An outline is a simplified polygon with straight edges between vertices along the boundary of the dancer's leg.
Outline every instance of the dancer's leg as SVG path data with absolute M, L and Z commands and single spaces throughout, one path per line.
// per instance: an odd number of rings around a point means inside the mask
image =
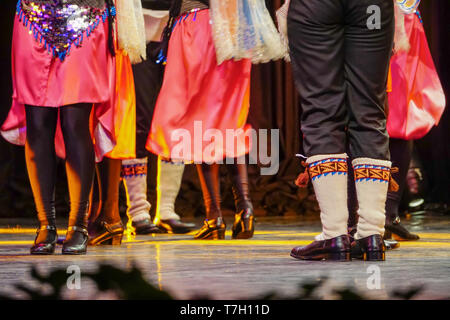
M 182 222 L 180 216 L 175 211 L 175 201 L 178 195 L 181 185 L 185 165 L 182 163 L 174 163 L 162 160 L 161 158 L 158 158 L 157 196 L 157 208 L 154 222 L 163 230 L 170 233 L 187 233 L 195 228 L 195 224 Z
M 417 240 L 420 238 L 416 234 L 412 234 L 400 223 L 399 210 L 400 203 L 405 189 L 407 176 L 411 160 L 413 147 L 413 140 L 409 141 L 401 139 L 390 138 L 390 149 L 392 165 L 398 168 L 398 172 L 393 174 L 393 178 L 397 181 L 399 188 L 398 192 L 388 192 L 386 204 L 386 220 L 385 227 L 386 231 L 385 238 L 389 238 L 392 236 L 399 240 Z
M 113 159 L 105 157 L 102 161 L 96 165 L 96 171 L 99 194 L 99 199 L 100 207 L 97 213 L 97 216 L 90 216 L 89 221 L 89 228 L 90 244 L 95 245 L 105 243 L 116 245 L 120 245 L 124 231 L 119 211 L 119 191 L 120 177 L 122 166 L 122 161 L 119 159 Z
M 87 223 L 89 207 L 89 197 L 93 182 L 95 170 L 95 157 L 92 139 L 89 128 L 89 123 L 90 113 L 92 108 L 92 104 L 76 104 L 60 108 L 60 114 L 61 126 L 64 138 L 66 153 L 66 169 L 69 187 L 70 203 L 69 228 L 63 248 L 63 254 L 85 254 L 88 239 L 87 230 Z
M 369 1 L 349 0 L 343 6 L 347 25 L 345 29 L 345 58 L 344 71 L 346 82 L 346 103 L 349 115 L 348 131 L 350 150 L 355 171 L 356 187 L 359 209 L 359 219 L 355 238 L 362 248 L 365 258 L 372 260 L 384 260 L 384 246 L 382 238 L 384 233 L 385 215 L 385 207 L 391 167 L 388 144 L 389 142 L 386 127 L 385 103 L 388 69 L 393 44 L 394 28 L 394 2 L 387 0 L 373 0 Z M 368 14 L 368 6 L 379 8 L 379 26 L 370 25 L 370 14 Z
M 32 189 L 37 212 L 37 216 L 40 224 L 40 229 L 36 238 L 34 246 L 30 249 L 32 254 L 50 254 L 54 252 L 57 237 L 56 232 L 56 224 L 55 201 L 54 197 L 56 180 L 56 155 L 54 142 L 58 116 L 58 108 L 26 106 L 27 137 L 25 147 L 25 154 L 27 169 Z
M 323 259 L 344 260 L 350 259 L 350 246 L 347 230 L 348 209 L 347 204 L 347 171 L 346 134 L 347 114 L 345 103 L 344 46 L 345 28 L 341 1 L 327 0 L 314 1 L 306 0 L 292 0 L 288 15 L 288 32 L 292 64 L 297 87 L 301 98 L 302 114 L 301 125 L 304 138 L 304 151 L 308 157 L 307 163 L 317 199 L 321 210 L 322 232 L 313 243 L 305 247 L 295 247 L 290 255 L 299 259 L 310 259 L 319 260 Z
M 206 211 L 206 219 L 202 228 L 196 233 L 195 238 L 198 239 L 223 239 L 225 235 L 225 225 L 222 216 L 221 207 L 219 167 L 219 164 L 208 164 L 205 163 L 197 165 L 198 174 L 201 184 L 204 200 Z
M 232 188 L 235 201 L 236 212 L 235 219 L 232 230 L 232 238 L 237 239 L 247 239 L 252 237 L 254 232 L 254 223 L 253 206 L 249 194 L 249 187 L 247 165 L 245 164 L 237 164 L 237 159 L 235 159 L 234 163 L 226 165 L 232 184 Z

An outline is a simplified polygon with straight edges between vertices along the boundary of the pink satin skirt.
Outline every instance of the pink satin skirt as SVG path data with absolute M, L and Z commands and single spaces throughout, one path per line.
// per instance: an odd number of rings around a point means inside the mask
M 43 43 L 37 40 L 16 14 L 13 35 L 12 62 L 13 102 L 8 116 L 1 128 L 1 133 L 5 139 L 14 144 L 24 145 L 26 138 L 26 122 L 24 105 L 47 107 L 60 107 L 80 103 L 90 103 L 95 104 L 92 116 L 92 131 L 97 159 L 101 159 L 103 155 L 111 151 L 115 145 L 114 128 L 114 117 L 110 102 L 115 93 L 116 75 L 115 59 L 108 50 L 108 22 L 100 23 L 88 38 L 84 39 L 81 47 L 73 48 L 64 61 L 57 58 L 47 51 Z M 64 158 L 65 151 L 59 123 L 54 144 L 58 155 Z
M 426 135 L 432 127 L 438 124 L 445 108 L 446 102 L 445 96 L 428 45 L 423 26 L 416 14 L 409 14 L 405 16 L 405 27 L 411 47 L 409 51 L 396 53 L 391 60 L 392 91 L 388 93 L 389 105 L 389 112 L 387 124 L 387 129 L 390 136 L 394 138 L 398 138 L 407 140 L 414 139 L 418 139 Z
M 166 68 L 162 87 L 156 103 L 151 129 L 147 143 L 147 149 L 152 152 L 163 157 L 188 162 L 221 162 L 225 157 L 234 158 L 247 154 L 251 148 L 250 127 L 247 123 L 249 108 L 249 96 L 251 65 L 249 60 L 233 61 L 229 60 L 217 66 L 216 55 L 210 22 L 209 10 L 203 10 L 183 16 L 178 19 L 173 31 L 169 44 Z

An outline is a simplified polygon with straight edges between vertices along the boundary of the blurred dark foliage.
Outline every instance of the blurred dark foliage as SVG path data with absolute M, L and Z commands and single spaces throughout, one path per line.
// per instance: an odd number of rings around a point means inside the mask
M 146 280 L 142 272 L 135 265 L 129 270 L 123 270 L 110 265 L 101 264 L 96 272 L 83 273 L 82 277 L 92 280 L 95 284 L 99 293 L 108 293 L 108 298 L 114 298 L 124 300 L 175 300 L 176 298 L 164 291 L 157 288 Z M 21 284 L 17 284 L 16 289 L 25 294 L 27 299 L 36 300 L 59 300 L 64 299 L 63 293 L 67 285 L 68 274 L 65 269 L 51 271 L 46 277 L 39 273 L 34 266 L 30 271 L 32 278 L 40 283 L 36 290 Z M 275 291 L 253 297 L 246 297 L 246 300 L 316 300 L 321 299 L 319 291 L 324 287 L 328 279 L 326 276 L 319 279 L 307 281 L 299 285 L 297 293 L 289 296 L 281 295 Z M 345 287 L 332 290 L 336 300 L 366 300 L 370 299 L 351 287 Z M 396 290 L 391 294 L 391 298 L 402 300 L 408 300 L 412 299 L 422 292 L 424 288 L 423 286 L 414 286 L 409 288 L 400 290 Z M 186 300 L 212 300 L 206 295 L 196 295 Z M 0 300 L 14 300 L 14 298 L 0 295 Z M 41 290 L 45 287 L 50 287 L 52 290 Z

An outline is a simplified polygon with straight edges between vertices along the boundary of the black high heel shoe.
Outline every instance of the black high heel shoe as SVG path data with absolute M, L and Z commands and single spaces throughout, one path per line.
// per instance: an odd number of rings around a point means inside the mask
M 102 220 L 95 230 L 91 231 L 89 235 L 89 245 L 121 245 L 124 231 L 124 228 L 122 222 L 118 222 L 113 224 L 109 224 Z
M 253 209 L 247 208 L 238 213 L 235 214 L 235 220 L 232 229 L 232 239 L 248 239 L 253 237 L 254 231 L 254 225 L 255 219 L 253 213 Z
M 57 233 L 56 226 L 50 225 L 45 225 L 40 227 L 37 231 L 37 235 L 35 239 L 34 245 L 30 249 L 30 254 L 35 255 L 49 255 L 54 254 L 55 248 L 57 241 Z
M 386 223 L 385 228 L 385 239 L 389 239 L 393 238 L 394 240 L 401 241 L 415 241 L 420 239 L 421 238 L 417 235 L 410 232 L 400 223 L 400 219 L 398 217 L 392 222 L 390 222 Z
M 88 238 L 88 232 L 85 228 L 77 226 L 73 226 L 68 228 L 65 241 L 64 241 L 62 250 L 62 254 L 71 255 L 79 255 L 86 254 L 89 236 Z
M 198 230 L 196 234 L 194 235 L 194 239 L 215 240 L 221 240 L 225 239 L 225 234 L 226 226 L 224 222 L 222 217 L 218 217 L 218 218 L 210 220 L 206 219 L 202 228 Z

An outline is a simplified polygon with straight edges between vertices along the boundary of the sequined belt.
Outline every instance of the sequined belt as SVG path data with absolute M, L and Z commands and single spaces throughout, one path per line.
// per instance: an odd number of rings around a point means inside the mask
M 69 55 L 73 46 L 77 47 L 81 47 L 84 39 L 89 37 L 99 24 L 105 22 L 109 15 L 115 16 L 116 12 L 113 6 L 110 11 L 105 8 L 101 9 L 89 6 L 82 6 L 75 4 L 70 4 L 66 3 L 61 0 L 56 0 L 45 4 L 27 0 L 19 0 L 17 6 L 17 14 L 20 20 L 38 42 L 43 44 L 48 52 L 62 61 Z
M 172 27 L 172 29 L 175 28 L 175 27 L 180 21 L 185 20 L 191 15 L 193 15 L 193 21 L 195 21 L 196 20 L 197 12 L 204 10 L 208 10 L 210 8 L 196 8 L 182 13 L 176 18 L 174 23 Z

